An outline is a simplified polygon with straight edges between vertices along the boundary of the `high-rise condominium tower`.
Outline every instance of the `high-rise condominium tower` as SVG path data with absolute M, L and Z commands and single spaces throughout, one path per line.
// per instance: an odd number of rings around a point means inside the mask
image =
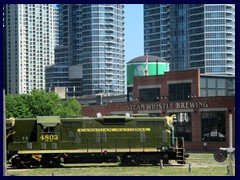
M 202 74 L 221 75 L 235 75 L 235 5 L 231 4 L 146 4 L 144 7 L 144 50 L 152 55 L 159 56 L 170 62 L 170 70 L 179 70 L 199 68 Z
M 125 86 L 124 43 L 124 5 L 118 4 L 70 4 L 68 5 L 62 5 L 62 28 L 62 44 L 56 48 L 56 63 L 46 68 L 46 86 L 50 88 L 58 86 L 66 87 L 67 96 L 75 96 L 94 95 L 99 93 L 119 95 L 124 93 Z
M 58 11 L 55 6 L 47 4 L 7 4 L 3 6 L 4 14 L 4 63 L 4 76 L 6 92 L 12 94 L 27 94 L 33 89 L 45 89 L 45 66 L 50 65 L 54 63 L 54 49 L 58 42 Z

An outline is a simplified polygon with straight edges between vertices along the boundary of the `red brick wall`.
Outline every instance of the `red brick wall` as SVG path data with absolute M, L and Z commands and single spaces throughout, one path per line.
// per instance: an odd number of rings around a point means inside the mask
M 171 81 L 183 81 L 190 80 L 192 81 L 191 90 L 192 94 L 197 94 L 195 95 L 200 96 L 200 70 L 196 69 L 194 70 L 179 71 L 171 72 L 165 72 L 165 74 L 164 75 L 152 76 L 148 76 L 134 77 L 133 92 L 133 96 L 135 97 L 139 97 L 139 93 L 138 86 L 158 85 L 161 85 L 161 96 L 168 96 L 168 82 Z
M 223 108 L 226 112 L 226 137 L 230 136 L 229 135 L 229 113 L 233 113 L 233 143 L 235 147 L 235 96 L 219 97 L 200 97 L 200 70 L 188 70 L 186 71 L 167 72 L 163 75 L 153 76 L 135 77 L 134 80 L 133 97 L 138 98 L 138 100 L 130 102 L 122 103 L 113 103 L 101 106 L 87 107 L 83 107 L 82 112 L 83 116 L 96 116 L 96 113 L 100 112 L 103 115 L 108 115 L 114 112 L 124 113 L 129 112 L 127 108 L 128 105 L 149 104 L 155 104 L 153 103 L 139 103 L 139 91 L 138 86 L 161 85 L 161 96 L 168 96 L 168 83 L 172 81 L 181 81 L 185 82 L 190 80 L 192 84 L 191 89 L 192 94 L 196 94 L 197 97 L 183 102 L 208 102 L 208 108 L 195 108 L 189 109 L 192 113 L 192 142 L 186 142 L 186 149 L 190 151 L 205 151 L 203 146 L 204 142 L 202 142 L 201 137 L 201 110 L 205 110 L 213 108 Z M 207 143 L 207 151 L 213 151 L 222 147 L 229 147 L 229 140 L 227 137 L 226 142 L 211 142 Z M 168 115 L 170 110 L 166 109 L 162 109 L 158 112 L 162 114 Z M 158 103 L 168 103 L 168 99 L 162 99 L 161 102 L 155 102 Z M 129 113 L 138 113 L 138 110 L 134 110 Z M 180 109 L 174 109 L 177 111 Z

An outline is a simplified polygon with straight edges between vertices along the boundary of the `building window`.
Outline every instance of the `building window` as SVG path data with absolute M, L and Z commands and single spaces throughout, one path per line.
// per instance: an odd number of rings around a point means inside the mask
M 227 95 L 230 96 L 234 96 L 235 94 L 235 79 L 231 78 L 230 77 L 227 81 L 227 92 L 228 90 Z
M 189 100 L 190 97 L 189 96 L 191 93 L 191 83 L 182 83 L 180 84 L 169 84 L 169 101 L 185 100 Z
M 170 113 L 169 116 L 175 114 L 176 116 L 177 117 L 175 122 L 173 123 L 174 127 L 174 136 L 177 137 L 183 137 L 185 141 L 192 141 L 192 130 L 191 113 L 189 112 L 182 112 L 180 113 Z
M 228 96 L 235 95 L 235 78 L 215 78 L 201 77 L 200 80 L 200 91 L 201 97 L 214 96 Z
M 202 126 L 201 124 L 202 130 L 202 141 L 214 141 L 212 142 L 226 141 L 226 113 L 224 112 L 202 112 L 201 115 L 201 120 Z
M 140 102 L 155 102 L 159 101 L 160 91 L 160 89 L 158 88 L 153 88 L 149 89 L 141 89 L 139 90 L 139 94 Z

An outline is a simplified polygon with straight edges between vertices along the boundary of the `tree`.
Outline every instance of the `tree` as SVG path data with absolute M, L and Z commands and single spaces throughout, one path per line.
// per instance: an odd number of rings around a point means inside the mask
M 80 116 L 81 108 L 81 104 L 77 100 L 73 98 L 69 98 L 66 102 L 63 103 L 64 110 L 62 116 Z
M 27 95 L 7 95 L 6 98 L 6 117 L 8 118 L 12 117 L 16 117 L 23 118 L 23 117 L 28 118 L 33 117 L 33 115 L 31 111 L 29 106 L 28 105 Z
M 69 116 L 71 117 L 80 115 L 81 105 L 76 99 L 71 98 L 67 101 L 66 102 L 61 100 L 59 96 L 54 92 L 46 93 L 45 91 L 41 90 L 33 90 L 30 94 L 24 95 L 26 94 L 16 95 L 7 95 L 6 98 L 6 116 L 7 118 L 11 117 L 20 118 L 32 118 L 38 116 L 50 116 L 54 115 L 59 116 Z
M 61 99 L 60 98 L 57 94 L 53 92 L 47 93 L 45 91 L 41 90 L 33 90 L 29 96 L 29 100 L 28 100 L 30 108 L 33 114 L 37 116 L 45 116 L 56 115 L 56 111 L 57 113 L 59 108 L 60 110 L 62 107 Z

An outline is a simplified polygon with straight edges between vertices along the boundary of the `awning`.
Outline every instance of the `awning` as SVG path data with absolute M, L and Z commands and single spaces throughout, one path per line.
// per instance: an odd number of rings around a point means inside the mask
M 37 123 L 40 124 L 41 124 L 46 127 L 54 127 L 59 123 L 61 123 L 60 118 L 59 116 L 37 116 Z

